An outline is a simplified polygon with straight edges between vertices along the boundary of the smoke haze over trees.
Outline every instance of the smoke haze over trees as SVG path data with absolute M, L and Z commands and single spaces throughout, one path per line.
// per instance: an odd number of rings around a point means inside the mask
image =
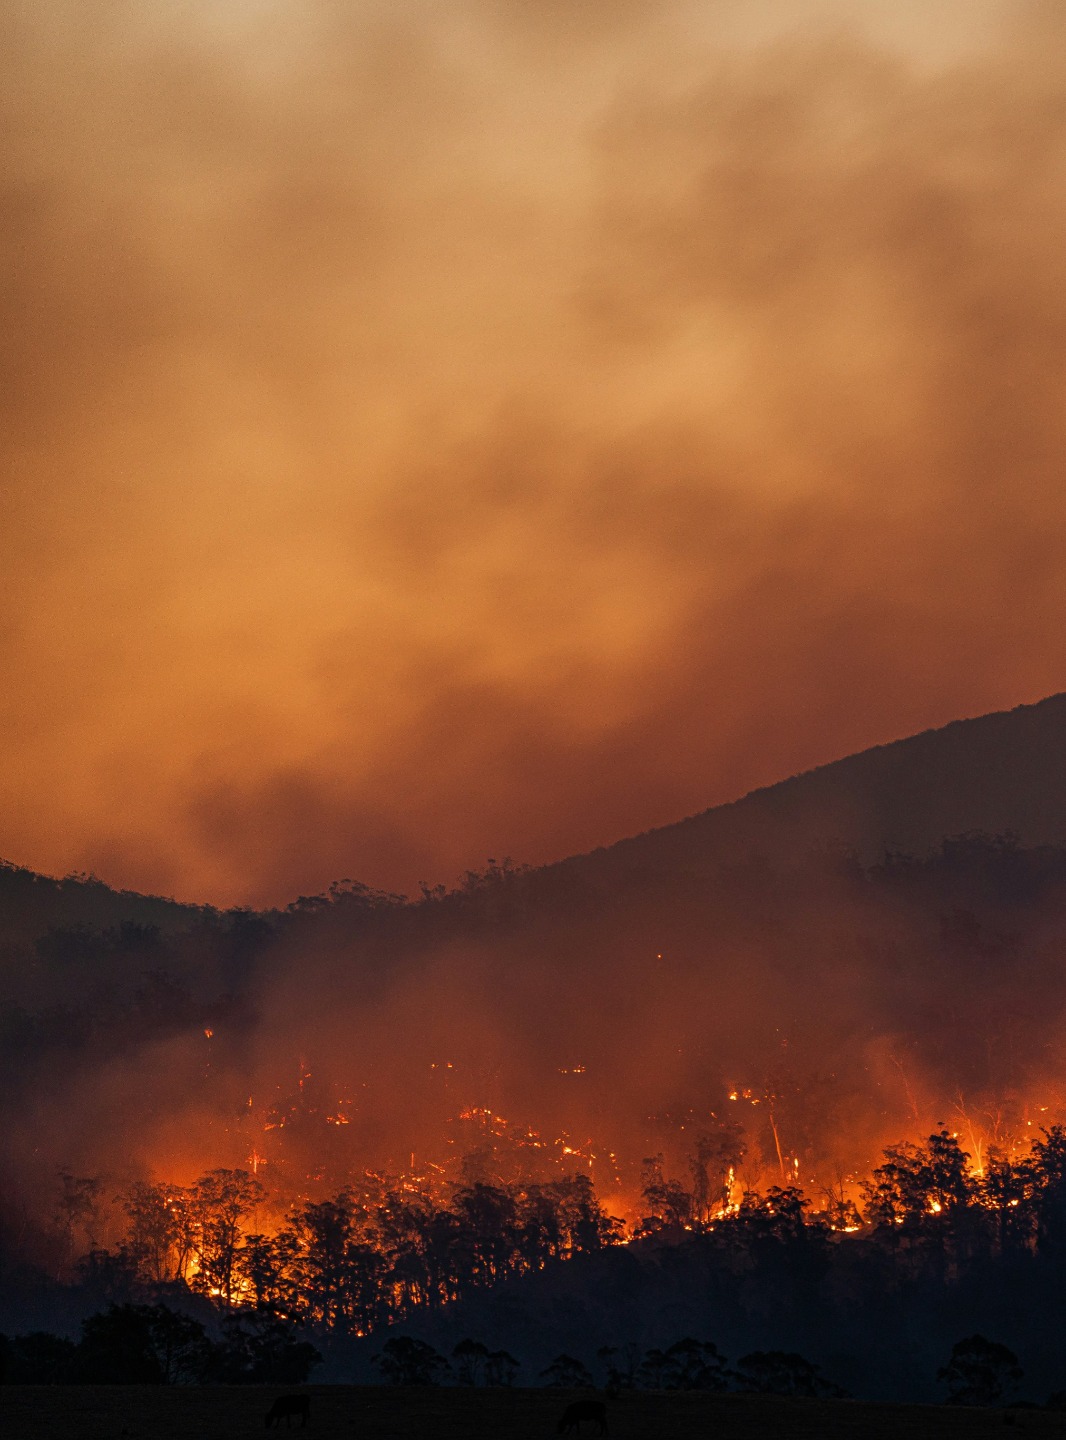
M 310 1173 L 342 1179 L 351 1165 L 409 1170 L 412 1160 L 454 1167 L 463 1150 L 484 1152 L 487 1180 L 542 1162 L 553 1176 L 569 1163 L 591 1173 L 605 1196 L 634 1197 L 643 1158 L 663 1151 L 670 1180 L 698 1168 L 710 1195 L 732 1164 L 747 1177 L 836 1185 L 837 1173 L 868 1172 L 884 1145 L 950 1120 L 973 1143 L 1026 1137 L 1062 1103 L 1063 847 L 1042 817 L 1054 814 L 1065 706 L 1059 699 L 876 750 L 674 827 L 541 871 L 494 863 L 450 891 L 432 889 L 416 904 L 349 882 L 271 913 L 202 911 L 115 893 L 89 881 L 48 882 L 11 869 L 0 873 L 7 927 L 3 984 L 5 1150 L 18 1175 L 141 1173 L 164 1164 L 171 1179 L 187 1181 L 213 1164 L 244 1168 L 255 1150 L 272 1177 L 297 1191 Z M 924 795 L 919 831 L 950 835 L 957 820 L 984 820 L 987 830 L 894 855 L 899 795 Z M 879 822 L 887 827 L 878 862 L 848 849 L 849 834 L 872 853 Z M 742 1164 L 724 1141 L 738 1126 L 746 1141 Z M 1004 835 L 1017 824 L 1042 846 Z

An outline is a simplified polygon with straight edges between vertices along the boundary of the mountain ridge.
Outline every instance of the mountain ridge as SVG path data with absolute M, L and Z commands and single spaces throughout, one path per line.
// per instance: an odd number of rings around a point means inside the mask
M 718 867 L 725 860 L 761 855 L 776 859 L 836 846 L 855 853 L 863 864 L 878 863 L 889 853 L 932 853 L 945 838 L 975 832 L 1014 835 L 1020 844 L 1066 846 L 1066 691 L 1038 701 L 951 722 L 843 756 L 678 820 L 534 868 L 541 872 L 584 872 L 602 879 L 612 870 Z M 94 876 L 51 877 L 6 860 L 0 862 L 0 928 L 27 934 L 49 924 L 104 926 L 130 922 L 182 927 L 219 908 L 111 886 Z
M 839 846 L 854 850 L 863 863 L 878 863 L 887 852 L 922 854 L 936 849 L 944 838 L 969 833 L 1012 833 L 1023 846 L 1066 845 L 1066 692 L 1031 703 L 951 722 L 839 758 L 672 823 L 556 863 L 560 865 L 601 869 L 616 863 L 697 866 L 735 856 Z

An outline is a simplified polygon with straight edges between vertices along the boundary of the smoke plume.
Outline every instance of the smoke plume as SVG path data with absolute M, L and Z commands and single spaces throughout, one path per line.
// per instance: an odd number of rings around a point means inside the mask
M 841 4 L 450 0 L 447 5 L 305 3 L 40 5 L 8 4 L 2 18 L 4 567 L 2 853 L 46 871 L 94 870 L 112 882 L 221 903 L 283 901 L 342 875 L 405 890 L 500 855 L 541 862 L 662 823 L 864 745 L 1062 688 L 1065 125 L 1066 23 L 1054 4 L 922 4 L 878 17 Z

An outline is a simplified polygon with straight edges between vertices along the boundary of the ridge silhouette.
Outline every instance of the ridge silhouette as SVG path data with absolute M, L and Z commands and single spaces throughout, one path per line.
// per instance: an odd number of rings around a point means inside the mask
M 597 872 L 601 880 L 614 868 L 703 868 L 733 856 L 758 853 L 774 858 L 836 844 L 853 849 L 863 863 L 878 862 L 886 851 L 920 855 L 934 851 L 945 837 L 977 832 L 1014 835 L 1024 846 L 1066 845 L 1066 692 L 1037 702 L 950 723 L 852 754 L 675 822 L 557 863 L 570 869 Z
M 716 868 L 722 861 L 756 855 L 779 859 L 834 845 L 853 851 L 862 863 L 878 863 L 887 851 L 920 855 L 935 852 L 944 838 L 972 833 L 1011 834 L 1024 846 L 1066 845 L 1066 692 L 1039 701 L 947 724 L 869 748 L 784 779 L 672 823 L 537 867 L 539 875 L 561 872 L 602 885 L 632 869 L 696 871 Z M 220 912 L 214 906 L 189 904 L 109 886 L 95 876 L 48 877 L 7 860 L 0 860 L 0 940 L 26 940 L 56 925 L 115 926 L 124 923 L 153 923 L 168 931 Z

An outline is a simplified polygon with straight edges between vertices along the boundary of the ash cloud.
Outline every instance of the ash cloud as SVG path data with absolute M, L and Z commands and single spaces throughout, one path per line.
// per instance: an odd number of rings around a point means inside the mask
M 318 4 L 107 8 L 8 6 L 3 22 L 5 526 L 3 852 L 45 870 L 94 868 L 114 882 L 224 902 L 282 902 L 345 874 L 395 889 L 450 876 L 494 853 L 538 862 L 659 824 L 864 745 L 1062 688 L 1064 263 L 1062 20 L 1054 6 L 923 5 L 859 25 L 850 6 L 585 4 Z

